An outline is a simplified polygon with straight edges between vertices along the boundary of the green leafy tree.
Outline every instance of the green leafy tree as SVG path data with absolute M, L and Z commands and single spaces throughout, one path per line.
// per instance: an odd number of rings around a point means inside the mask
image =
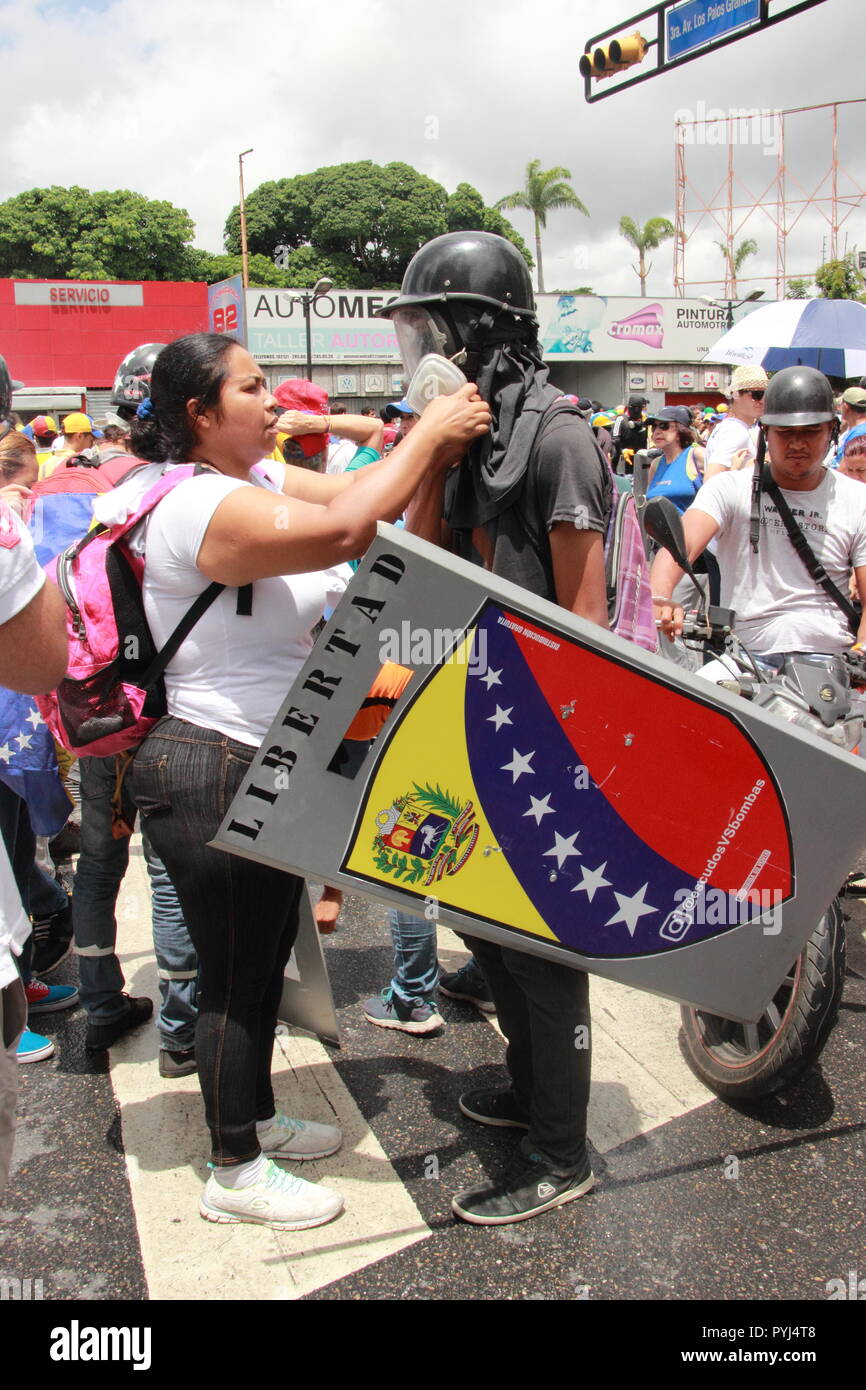
M 736 247 L 729 243 L 716 242 L 725 260 L 731 285 L 732 296 L 736 297 L 738 293 L 737 280 L 743 265 L 748 257 L 757 253 L 759 245 L 752 239 L 745 239 Z
M 634 268 L 640 279 L 642 297 L 646 295 L 646 281 L 651 265 L 646 263 L 646 252 L 658 248 L 662 241 L 675 236 L 675 228 L 668 219 L 660 217 L 652 218 L 641 227 L 628 215 L 620 218 L 619 230 L 621 235 L 638 251 L 638 265 Z
M 479 193 L 463 184 L 450 199 L 444 187 L 402 162 L 379 166 L 369 160 L 329 167 L 261 185 L 245 200 L 248 248 L 288 266 L 294 286 L 314 283 L 319 274 L 328 274 L 339 287 L 398 287 L 411 257 L 426 241 L 449 230 L 481 227 L 508 236 L 525 254 L 525 247 L 507 221 L 485 206 Z M 240 251 L 239 207 L 234 208 L 225 222 L 225 247 L 232 254 Z
M 855 252 L 851 251 L 843 257 L 825 262 L 814 274 L 821 298 L 863 300 L 864 278 L 857 268 Z
M 194 225 L 187 212 L 163 201 L 152 201 L 128 190 L 90 192 L 83 188 L 54 186 L 18 194 L 0 205 L 0 275 L 12 278 L 74 278 L 87 279 L 170 280 L 187 278 L 188 260 Z
M 541 245 L 541 232 L 546 226 L 547 217 L 550 211 L 560 208 L 571 208 L 589 217 L 588 210 L 567 182 L 572 177 L 571 172 L 560 165 L 544 172 L 541 168 L 541 161 L 536 159 L 527 164 L 525 188 L 499 200 L 495 205 L 496 210 L 524 209 L 533 213 L 536 249 L 536 259 L 539 293 L 544 293 L 543 268 Z
M 802 300 L 810 297 L 810 288 L 812 282 L 804 278 L 793 278 L 787 282 L 784 298 L 794 300 Z
M 219 254 L 191 247 L 188 258 L 188 279 L 212 284 L 242 273 L 242 259 L 240 255 Z M 267 287 L 291 287 L 285 271 L 266 257 L 259 255 L 249 257 L 249 276 L 251 284 Z
M 458 185 L 453 194 L 448 198 L 446 209 L 447 231 L 483 230 L 503 237 L 514 244 L 525 260 L 530 271 L 535 264 L 525 243 L 507 219 L 502 216 L 496 209 L 487 207 L 481 194 L 466 182 Z

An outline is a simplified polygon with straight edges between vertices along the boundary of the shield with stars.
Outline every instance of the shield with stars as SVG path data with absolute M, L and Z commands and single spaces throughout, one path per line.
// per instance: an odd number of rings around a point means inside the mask
M 339 884 L 476 935 L 597 972 L 733 1017 L 757 1017 L 833 897 L 866 837 L 866 768 L 857 760 L 544 601 L 414 539 L 384 527 L 288 697 L 216 839 L 221 847 Z M 385 660 L 404 664 L 409 679 L 376 738 L 363 744 L 351 738 L 352 723 Z

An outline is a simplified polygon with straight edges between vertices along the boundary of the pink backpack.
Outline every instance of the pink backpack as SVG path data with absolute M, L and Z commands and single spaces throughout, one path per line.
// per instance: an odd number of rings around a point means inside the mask
M 67 674 L 54 691 L 35 697 L 40 713 L 56 741 L 76 756 L 108 756 L 135 747 L 166 712 L 163 672 L 186 636 L 225 586 L 212 582 L 193 603 L 161 651 L 157 651 L 146 621 L 142 594 L 143 558 L 134 555 L 124 543 L 127 536 L 177 484 L 196 474 L 195 464 L 172 469 L 149 489 L 136 510 L 121 524 L 95 527 L 44 567 L 66 600 L 69 659 Z
M 616 491 L 605 543 L 605 564 L 607 581 L 610 630 L 650 652 L 658 651 L 658 634 L 652 601 L 647 558 L 633 495 L 629 492 Z

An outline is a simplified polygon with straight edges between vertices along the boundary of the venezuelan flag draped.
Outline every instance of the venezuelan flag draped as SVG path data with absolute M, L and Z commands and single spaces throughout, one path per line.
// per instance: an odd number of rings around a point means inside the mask
M 462 643 L 420 688 L 380 753 L 342 867 L 352 875 L 401 888 L 418 897 L 420 911 L 427 896 L 461 912 L 598 957 L 642 956 L 684 946 L 748 922 L 793 893 L 793 868 L 787 819 L 771 773 L 739 722 L 722 711 L 490 602 Z M 717 910 L 703 910 L 711 897 Z

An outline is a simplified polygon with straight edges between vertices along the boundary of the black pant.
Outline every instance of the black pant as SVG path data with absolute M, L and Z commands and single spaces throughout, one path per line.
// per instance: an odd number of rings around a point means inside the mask
M 196 1056 L 216 1166 L 228 1166 L 253 1159 L 259 1152 L 255 1122 L 272 1117 L 275 1107 L 270 1075 L 275 1029 L 285 969 L 297 932 L 302 879 L 209 846 L 251 763 L 255 749 L 214 731 L 170 717 L 161 720 L 142 745 L 130 770 L 133 798 L 141 813 L 154 848 L 163 861 L 176 890 L 200 964 L 199 1016 L 196 1031 Z
M 499 1024 L 508 1042 L 506 1060 L 516 1101 L 529 1118 L 530 1128 L 522 1143 L 523 1153 L 539 1155 L 558 1174 L 578 1173 L 586 1161 L 586 1121 L 591 1071 L 589 979 L 585 973 L 525 952 L 499 946 L 470 936 L 462 936 L 482 969 L 496 1003 Z

